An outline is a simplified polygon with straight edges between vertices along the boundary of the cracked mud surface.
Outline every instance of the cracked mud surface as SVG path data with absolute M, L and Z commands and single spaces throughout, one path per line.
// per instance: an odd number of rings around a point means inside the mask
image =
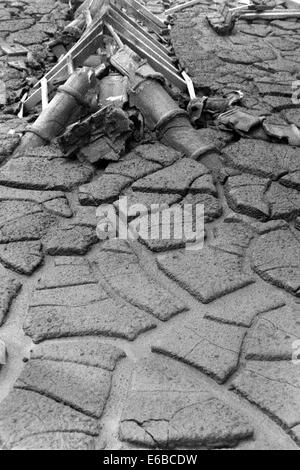
M 95 165 L 67 158 L 55 147 L 40 148 L 12 157 L 27 122 L 10 114 L 0 112 L 0 338 L 7 346 L 7 364 L 0 367 L 0 449 L 95 449 L 178 448 L 297 449 L 300 443 L 300 421 L 299 366 L 293 360 L 293 345 L 300 342 L 300 241 L 299 148 L 269 142 L 256 136 L 236 138 L 229 133 L 211 128 L 198 130 L 205 144 L 214 143 L 219 150 L 196 161 L 158 143 L 139 145 L 116 162 L 109 163 L 103 171 Z M 292 82 L 300 78 L 300 21 L 239 22 L 233 35 L 223 38 L 215 35 L 203 19 L 210 3 L 203 0 L 200 6 L 179 12 L 170 35 L 178 61 L 191 76 L 197 88 L 213 95 L 239 89 L 245 93 L 242 105 L 276 123 L 300 123 L 300 106 L 291 104 Z M 96 235 L 96 206 L 110 202 L 117 208 L 120 195 L 127 195 L 129 203 L 158 204 L 204 203 L 206 218 L 206 239 L 202 251 L 187 251 L 178 240 L 149 241 L 142 238 L 133 242 L 111 240 L 100 242 Z M 57 27 L 63 27 L 66 5 L 52 1 L 0 1 L 0 37 L 42 54 L 42 44 L 54 37 Z M 2 79 L 7 85 L 9 107 L 15 102 L 19 88 L 25 84 L 26 72 L 10 65 L 4 53 L 0 58 Z M 153 9 L 163 7 L 159 2 L 150 4 Z

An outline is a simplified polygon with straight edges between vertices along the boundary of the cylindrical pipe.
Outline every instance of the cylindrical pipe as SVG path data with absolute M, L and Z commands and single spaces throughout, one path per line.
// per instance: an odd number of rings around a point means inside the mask
M 155 130 L 159 126 L 171 116 L 185 115 L 187 113 L 180 108 L 177 104 L 159 83 L 157 80 L 147 79 L 142 80 L 138 80 L 138 84 L 133 87 L 130 92 L 131 101 L 142 113 L 148 126 L 151 130 Z
M 46 145 L 55 137 L 62 133 L 73 115 L 78 112 L 78 107 L 85 105 L 84 98 L 87 92 L 94 82 L 95 77 L 92 69 L 85 67 L 74 72 L 63 86 L 59 87 L 57 93 L 48 105 L 43 111 L 31 127 L 27 129 L 25 134 L 17 151 L 30 148 Z
M 187 117 L 176 117 L 171 120 L 159 131 L 158 136 L 159 140 L 165 145 L 170 146 L 190 157 L 196 159 L 207 152 L 215 148 L 214 144 L 204 144 L 199 134 L 191 125 Z
M 132 103 L 140 110 L 144 117 L 149 128 L 156 131 L 159 139 L 164 143 L 183 153 L 189 157 L 196 158 L 214 147 L 213 144 L 209 146 L 202 141 L 199 134 L 192 126 L 188 118 L 187 112 L 180 108 L 177 104 L 157 80 L 149 79 L 140 80 L 138 84 L 131 90 L 130 95 Z

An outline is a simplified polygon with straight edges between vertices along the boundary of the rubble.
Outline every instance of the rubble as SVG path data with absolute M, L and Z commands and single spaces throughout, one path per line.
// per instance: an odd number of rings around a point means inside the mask
M 58 135 L 64 130 L 66 125 L 77 113 L 77 109 L 87 105 L 84 98 L 89 88 L 93 85 L 94 73 L 90 68 L 83 68 L 78 71 L 74 72 L 66 82 L 66 83 L 58 88 L 58 93 L 44 110 L 32 126 L 26 130 L 26 133 L 22 140 L 19 150 L 20 151 L 29 147 L 36 147 L 50 143 L 52 139 Z
M 226 0 L 212 13 L 209 13 L 206 17 L 208 22 L 215 32 L 220 35 L 226 35 L 232 32 L 238 18 L 247 20 L 262 19 L 276 20 L 294 18 L 300 18 L 300 10 L 282 10 L 274 8 L 277 4 L 275 0 L 252 0 L 252 3 L 230 8 L 230 1 Z
M 300 146 L 300 130 L 296 125 L 292 124 L 290 126 L 284 125 L 280 125 L 263 122 L 262 126 L 267 135 L 276 140 L 285 142 L 283 143 L 288 143 L 293 146 Z
M 7 99 L 6 88 L 5 81 L 4 83 L 1 79 L 0 82 L 0 106 L 2 106 L 6 105 Z
M 206 144 L 195 128 L 206 127 L 207 121 L 222 129 L 230 129 L 241 135 L 259 139 L 283 141 L 295 146 L 299 144 L 299 130 L 293 123 L 290 127 L 265 123 L 265 116 L 247 110 L 239 105 L 244 92 L 232 90 L 220 96 L 196 96 L 193 82 L 185 71 L 176 67 L 165 37 L 167 24 L 134 0 L 121 0 L 117 3 L 110 0 L 85 0 L 75 12 L 74 20 L 64 28 L 64 33 L 73 36 L 73 45 L 66 46 L 61 36 L 50 43 L 59 61 L 33 88 L 33 93 L 21 98 L 20 116 L 31 110 L 42 100 L 42 112 L 34 124 L 27 128 L 18 151 L 30 146 L 44 145 L 56 138 L 66 154 L 71 155 L 76 151 L 79 158 L 94 163 L 119 160 L 131 142 L 146 139 L 153 135 L 164 144 L 172 147 L 186 156 L 196 159 L 215 148 L 214 143 Z M 250 10 L 261 13 L 274 7 L 273 3 L 267 0 L 261 5 L 256 2 L 231 10 L 226 2 L 218 13 L 228 14 L 230 19 L 240 17 Z M 173 99 L 174 87 L 189 93 L 190 101 L 186 109 Z M 198 0 L 174 7 L 178 10 L 197 4 Z M 24 69 L 19 59 L 15 65 L 18 70 Z
M 217 119 L 218 123 L 222 124 L 237 131 L 244 132 L 248 132 L 261 124 L 264 118 L 260 116 L 256 116 L 252 114 L 245 110 L 244 110 L 237 107 L 230 109 L 224 113 L 220 114 Z

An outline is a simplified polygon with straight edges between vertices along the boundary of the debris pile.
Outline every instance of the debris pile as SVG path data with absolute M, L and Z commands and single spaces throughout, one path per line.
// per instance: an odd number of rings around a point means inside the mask
M 300 18 L 300 10 L 292 10 L 276 9 L 276 0 L 252 0 L 251 3 L 241 5 L 230 8 L 230 0 L 225 0 L 220 6 L 216 8 L 216 11 L 207 15 L 207 21 L 216 32 L 218 35 L 226 35 L 232 32 L 237 20 L 241 18 L 248 20 L 262 19 L 273 20 L 278 20 L 292 18 Z
M 49 45 L 58 62 L 32 87 L 31 94 L 23 94 L 20 105 L 19 116 L 28 115 L 31 120 L 38 114 L 37 119 L 26 129 L 17 152 L 55 142 L 60 145 L 66 155 L 76 154 L 80 159 L 95 163 L 99 161 L 117 161 L 132 145 L 150 142 L 156 139 L 189 157 L 196 159 L 215 148 L 214 144 L 204 143 L 197 129 L 209 126 L 232 131 L 243 137 L 253 137 L 255 133 L 265 140 L 287 143 L 294 146 L 300 146 L 300 130 L 295 126 L 273 125 L 243 107 L 243 93 L 239 90 L 234 90 L 221 96 L 209 96 L 197 95 L 192 81 L 185 71 L 179 67 L 168 36 L 172 15 L 178 11 L 199 3 L 195 0 L 165 10 L 164 15 L 157 16 L 136 0 L 87 0 L 71 4 L 74 8 L 72 20 Z M 249 4 L 234 8 L 226 1 L 213 17 L 208 15 L 208 20 L 215 31 L 220 34 L 229 33 L 238 17 L 249 15 L 277 14 L 273 1 L 267 0 L 260 2 L 255 1 Z M 0 81 L 0 105 L 5 103 L 5 84 Z M 21 54 L 20 50 L 7 49 L 2 45 L 2 49 L 7 55 Z M 290 17 L 294 10 L 284 10 L 286 17 Z
M 24 113 L 41 111 L 39 117 L 26 131 L 18 151 L 47 144 L 55 138 L 67 154 L 80 150 L 79 156 L 95 164 L 99 159 L 117 161 L 127 147 L 128 138 L 134 139 L 140 143 L 156 138 L 195 159 L 211 147 L 204 144 L 191 124 L 187 111 L 179 106 L 175 98 L 188 89 L 192 98 L 196 98 L 192 83 L 188 83 L 189 77 L 176 67 L 176 61 L 168 40 L 168 22 L 156 16 L 135 0 L 121 0 L 117 2 L 106 0 L 84 1 L 76 12 L 73 20 L 63 31 L 52 45 L 56 55 L 66 51 L 59 59 L 56 65 L 34 86 L 31 94 L 22 102 Z

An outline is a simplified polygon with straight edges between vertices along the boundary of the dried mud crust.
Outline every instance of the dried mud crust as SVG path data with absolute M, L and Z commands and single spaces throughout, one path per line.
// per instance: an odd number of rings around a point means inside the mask
M 231 140 L 227 133 L 211 129 L 199 130 L 206 143 L 215 143 L 222 154 L 204 156 L 201 162 L 184 157 L 179 153 L 158 143 L 140 145 L 117 162 L 111 162 L 100 175 L 95 166 L 68 159 L 54 146 L 40 148 L 14 158 L 9 157 L 19 142 L 18 134 L 27 123 L 11 115 L 0 113 L 0 253 L 1 271 L 0 294 L 0 337 L 8 346 L 7 364 L 0 369 L 0 446 L 4 449 L 83 449 L 182 448 L 297 449 L 300 442 L 299 392 L 299 370 L 296 347 L 300 340 L 300 279 L 298 254 L 300 238 L 295 222 L 299 216 L 299 154 L 291 146 L 253 139 Z M 291 107 L 290 84 L 300 73 L 297 51 L 300 41 L 300 21 L 277 21 L 255 24 L 239 22 L 235 32 L 227 38 L 216 37 L 203 18 L 210 5 L 204 1 L 199 6 L 176 14 L 171 38 L 178 60 L 191 76 L 196 86 L 212 94 L 238 88 L 245 92 L 243 106 L 282 121 L 299 124 L 299 107 Z M 173 240 L 151 244 L 143 240 L 132 242 L 113 240 L 100 243 L 96 235 L 96 206 L 112 201 L 116 208 L 119 195 L 126 195 L 129 201 L 148 204 L 203 203 L 207 214 L 207 236 L 203 250 L 190 252 Z M 0 13 L 5 12 L 7 21 L 0 23 L 0 36 L 30 48 L 49 39 L 53 27 L 60 24 L 65 5 L 50 0 L 12 2 L 0 0 Z M 0 58 L 3 65 L 1 80 L 6 81 L 12 102 L 24 78 L 22 72 L 10 66 L 4 53 Z M 161 2 L 149 2 L 147 6 L 157 13 L 162 7 Z M 8 129 L 16 129 L 15 137 L 6 138 Z

